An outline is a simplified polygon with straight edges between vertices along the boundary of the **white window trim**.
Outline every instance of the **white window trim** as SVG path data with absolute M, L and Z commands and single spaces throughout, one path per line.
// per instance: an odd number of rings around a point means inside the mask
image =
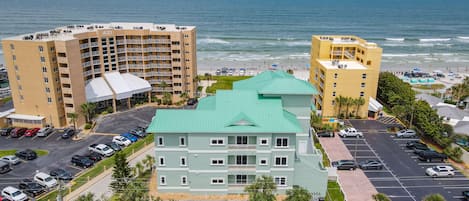
M 210 161 L 210 165 L 213 166 L 224 166 L 225 164 L 225 159 L 223 158 L 211 158 Z M 219 161 L 219 160 L 223 161 L 223 164 L 215 164 L 211 163 L 213 162 L 213 160 Z
M 259 141 L 259 145 L 262 146 L 268 146 L 269 144 L 269 139 L 267 138 L 260 138 Z M 266 144 L 262 144 L 263 139 L 264 140 L 266 140 Z
M 157 139 L 157 146 L 161 146 L 160 147 L 164 146 L 164 137 L 162 136 L 158 136 Z M 160 140 L 161 139 L 162 144 L 159 144 Z
M 225 179 L 221 177 L 214 177 L 216 178 L 211 178 L 210 180 L 212 185 L 224 185 L 225 183 Z M 218 182 L 218 180 L 222 180 L 222 183 L 214 183 L 213 180 L 217 180 Z
M 182 136 L 184 137 L 179 137 L 179 146 L 182 147 L 186 147 L 187 146 L 187 142 L 186 137 Z M 184 145 L 181 144 L 181 139 L 184 139 Z
M 181 156 L 180 159 L 180 166 L 183 167 L 187 167 L 187 162 L 188 164 L 187 160 L 187 157 L 183 156 Z M 182 159 L 184 159 L 185 163 L 186 164 L 182 164 Z
M 188 181 L 187 176 L 181 176 L 180 179 L 180 185 L 184 186 L 188 185 Z M 185 178 L 186 182 L 187 183 L 183 183 L 183 178 Z
M 166 166 L 166 161 L 164 156 L 160 156 L 158 159 L 158 166 L 162 167 Z M 161 164 L 161 159 L 163 159 L 164 164 Z
M 288 181 L 287 176 L 275 176 L 274 178 L 274 183 L 278 186 L 282 186 L 283 187 L 288 186 Z M 278 185 L 275 181 L 278 177 L 279 180 L 281 180 L 281 178 L 285 178 L 285 184 L 283 185 L 279 184 Z
M 289 148 L 289 144 L 290 142 L 289 137 L 277 137 L 275 139 L 275 148 Z M 287 140 L 287 146 L 277 146 L 277 140 L 280 139 L 285 139 L 286 138 Z
M 268 159 L 269 158 L 260 158 L 259 161 L 259 165 L 262 166 L 267 166 L 269 164 Z M 262 164 L 261 161 L 264 160 L 267 162 L 264 164 Z
M 273 166 L 282 167 L 287 167 L 288 165 L 288 156 L 275 156 L 274 159 Z M 279 165 L 276 164 L 276 158 L 286 158 L 286 164 L 284 165 L 281 164 Z
M 167 185 L 167 179 L 165 175 L 161 175 L 159 179 L 159 182 L 160 186 L 164 186 Z M 161 181 L 163 177 L 165 182 L 163 184 Z
M 210 145 L 213 146 L 224 146 L 225 144 L 225 138 L 210 138 Z M 213 144 L 212 142 L 213 140 L 220 141 L 218 140 L 222 140 L 222 144 Z

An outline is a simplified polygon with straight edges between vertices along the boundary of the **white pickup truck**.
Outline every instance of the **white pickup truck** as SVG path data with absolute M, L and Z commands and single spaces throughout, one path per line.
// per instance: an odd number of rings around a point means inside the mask
M 92 144 L 87 148 L 91 151 L 103 155 L 101 156 L 106 156 L 108 157 L 113 155 L 114 154 L 114 150 L 108 147 L 107 145 L 103 144 Z
M 354 128 L 346 128 L 342 130 L 340 130 L 339 135 L 341 137 L 356 137 L 358 138 L 363 137 L 363 133 L 358 131 Z

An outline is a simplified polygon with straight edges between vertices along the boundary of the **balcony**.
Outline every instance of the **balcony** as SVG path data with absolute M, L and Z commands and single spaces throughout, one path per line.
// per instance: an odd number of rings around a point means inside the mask
M 126 52 L 125 48 L 118 48 L 117 51 L 119 53 L 125 53 Z
M 85 77 L 93 74 L 93 71 L 92 70 L 88 70 L 88 71 L 83 72 L 83 74 Z
M 91 45 L 91 47 L 98 47 L 99 43 L 98 45 L 98 42 L 92 42 Z
M 228 148 L 231 149 L 256 149 L 256 144 L 228 144 Z
M 89 61 L 82 63 L 82 67 L 86 67 L 91 66 L 91 62 Z
M 143 61 L 143 60 L 142 56 L 129 56 L 128 55 L 127 60 L 138 61 Z
M 89 48 L 89 43 L 83 43 L 85 44 L 80 44 L 80 49 L 84 49 Z
M 121 45 L 126 43 L 125 42 L 124 40 L 117 40 L 117 45 Z
M 145 60 L 171 60 L 171 56 L 145 56 Z
M 171 42 L 171 40 L 169 39 L 155 39 L 155 43 L 158 44 L 170 44 Z
M 147 67 L 150 68 L 166 68 L 171 69 L 172 67 L 172 65 L 170 64 L 148 64 Z
M 118 57 L 118 61 L 121 62 L 122 61 L 126 61 L 126 57 L 125 56 L 123 57 Z
M 93 60 L 93 65 L 99 65 L 100 64 L 100 60 Z
M 131 69 L 142 69 L 145 67 L 141 64 L 128 64 L 128 68 Z
M 153 87 L 152 91 L 155 92 L 172 92 L 173 89 L 170 87 L 163 88 L 161 87 Z
M 167 84 L 172 84 L 172 80 L 159 80 L 151 79 L 153 80 L 149 80 L 147 81 L 151 84 L 160 84 L 164 82 Z
M 128 39 L 126 40 L 127 44 L 141 44 L 142 42 L 142 40 L 138 39 Z
M 138 52 L 138 53 L 142 52 L 142 48 L 127 48 L 127 52 Z
M 90 57 L 90 52 L 84 52 L 86 53 L 82 53 L 81 56 L 82 60 L 84 58 Z
M 101 69 L 97 68 L 98 69 L 93 69 L 93 72 L 96 73 L 101 73 Z
M 63 97 L 63 98 L 64 103 L 69 103 L 73 104 L 73 98 L 69 97 Z
M 93 51 L 92 54 L 92 56 L 99 56 L 100 52 L 99 54 L 99 51 Z

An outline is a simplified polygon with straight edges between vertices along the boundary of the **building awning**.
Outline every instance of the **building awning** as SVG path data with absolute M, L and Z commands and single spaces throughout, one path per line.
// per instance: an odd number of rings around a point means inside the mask
M 112 99 L 113 97 L 113 93 L 109 86 L 107 84 L 105 80 L 101 77 L 93 79 L 85 86 L 86 98 L 87 102 L 97 102 Z
M 126 74 L 121 74 L 127 84 L 127 85 L 131 90 L 133 95 L 134 94 L 142 93 L 146 92 L 151 91 L 152 88 L 149 82 L 136 76 L 129 73 L 124 73 Z
M 104 77 L 114 92 L 116 99 L 119 100 L 127 98 L 130 98 L 132 95 L 132 91 L 130 87 L 129 87 L 127 83 L 124 79 L 119 72 L 113 72 L 109 73 L 106 73 L 105 72 Z
M 2 118 L 6 117 L 11 114 L 15 112 L 15 111 L 14 107 L 13 109 L 8 110 L 0 113 L 0 118 Z
M 371 97 L 369 97 L 369 103 L 368 110 L 374 112 L 378 112 L 382 110 L 383 109 L 383 105 L 382 105 L 377 101 L 373 98 Z
M 7 116 L 7 118 L 12 119 L 26 120 L 35 121 L 39 121 L 44 119 L 46 117 L 40 116 L 31 115 L 19 114 L 11 114 Z

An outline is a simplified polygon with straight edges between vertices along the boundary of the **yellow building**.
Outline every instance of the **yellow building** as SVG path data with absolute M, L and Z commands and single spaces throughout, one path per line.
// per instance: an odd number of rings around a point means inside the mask
M 173 102 L 180 100 L 181 94 L 185 93 L 190 97 L 194 97 L 196 92 L 196 84 L 194 80 L 197 71 L 196 50 L 196 29 L 192 26 L 160 25 L 149 23 L 111 23 L 107 24 L 73 25 L 46 31 L 6 38 L 2 40 L 3 50 L 9 78 L 16 113 L 8 116 L 13 125 L 31 127 L 49 125 L 60 127 L 70 124 L 69 113 L 76 113 L 81 114 L 80 105 L 87 102 L 95 102 L 99 108 L 108 108 L 112 107 L 114 111 L 121 107 L 130 107 L 132 101 L 150 100 L 154 95 L 161 99 L 165 93 L 171 93 Z M 82 124 L 84 120 L 83 115 L 79 115 L 78 124 Z
M 318 111 L 320 111 L 323 117 L 333 117 L 338 115 L 339 105 L 336 100 L 339 96 L 357 99 L 361 97 L 364 99 L 364 104 L 358 108 L 358 116 L 363 117 L 368 117 L 369 106 L 374 108 L 378 82 L 381 62 L 382 48 L 378 47 L 377 44 L 368 42 L 356 36 L 345 36 L 339 35 L 325 36 L 313 35 L 312 42 L 310 67 L 310 82 L 318 88 L 319 94 L 315 99 L 315 103 Z M 349 113 L 356 114 L 357 106 L 349 106 Z M 370 116 L 376 115 L 375 109 L 371 109 Z M 345 114 L 346 106 L 342 106 L 341 113 Z

